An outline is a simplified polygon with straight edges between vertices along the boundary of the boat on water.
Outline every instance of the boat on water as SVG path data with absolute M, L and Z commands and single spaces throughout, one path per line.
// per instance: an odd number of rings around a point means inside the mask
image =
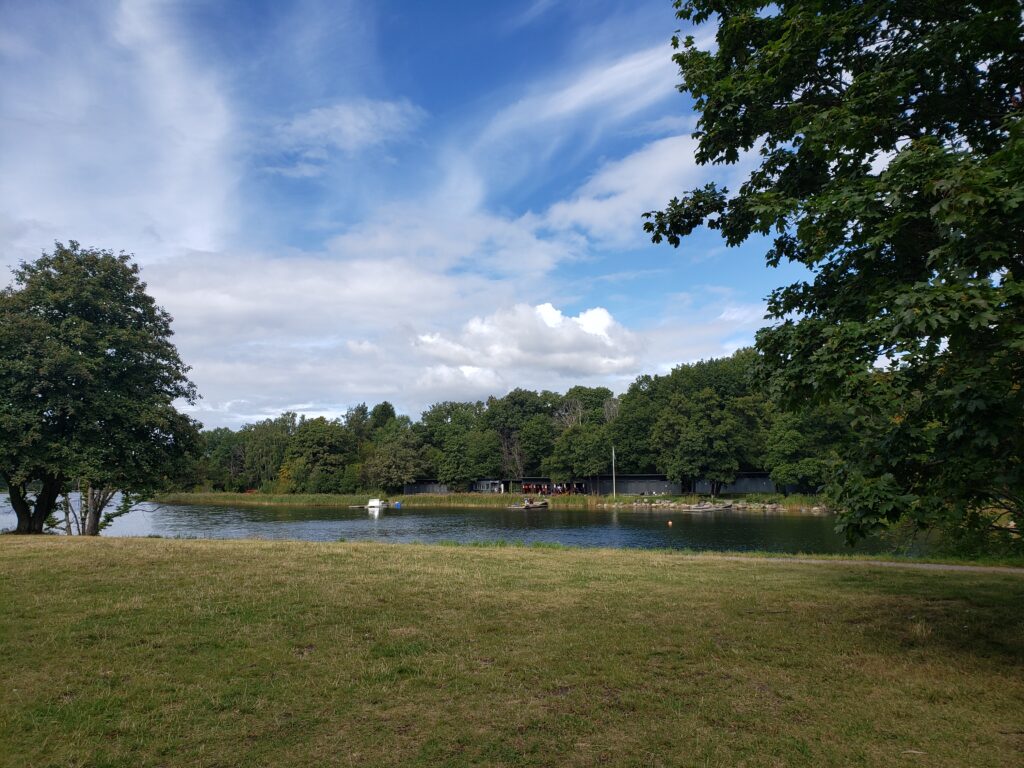
M 509 509 L 547 509 L 549 505 L 548 500 L 544 499 L 540 500 L 524 499 L 524 503 L 510 506 Z
M 376 498 L 369 500 L 365 506 L 359 505 L 350 506 L 349 509 L 364 509 L 373 514 L 379 514 L 380 510 L 388 509 L 391 505 L 389 501 Z M 394 506 L 398 509 L 401 509 L 401 503 L 397 502 Z
M 733 505 L 730 501 L 730 503 L 716 504 L 705 503 L 693 505 L 685 505 L 676 508 L 686 511 L 702 511 L 706 512 L 711 511 L 724 511 L 732 509 Z

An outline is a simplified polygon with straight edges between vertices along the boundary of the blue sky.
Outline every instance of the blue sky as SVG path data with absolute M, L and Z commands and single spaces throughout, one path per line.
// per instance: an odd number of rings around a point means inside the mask
M 176 342 L 204 399 L 191 412 L 208 426 L 236 425 L 291 409 L 312 415 L 338 415 L 354 404 L 388 399 L 413 416 L 437 400 L 483 398 L 518 386 L 562 390 L 577 383 L 624 389 L 640 373 L 663 373 L 679 363 L 724 354 L 752 341 L 769 291 L 797 273 L 764 267 L 762 242 L 727 250 L 712 233 L 700 233 L 678 250 L 648 242 L 639 215 L 687 189 L 714 179 L 734 187 L 751 165 L 700 168 L 694 161 L 692 102 L 678 92 L 669 39 L 678 26 L 670 2 L 538 0 L 518 3 L 321 1 L 279 2 L 39 2 L 0 5 L 0 271 L 65 239 L 135 253 L 151 291 L 175 318 Z

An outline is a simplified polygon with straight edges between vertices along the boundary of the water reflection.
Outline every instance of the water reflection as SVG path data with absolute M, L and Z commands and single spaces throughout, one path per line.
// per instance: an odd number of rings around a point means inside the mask
M 851 551 L 834 531 L 834 518 L 827 516 L 732 511 L 704 512 L 609 510 L 530 510 L 443 508 L 388 510 L 375 518 L 360 510 L 301 507 L 235 507 L 145 504 L 113 522 L 103 535 L 214 538 L 244 538 L 413 542 L 487 542 L 500 540 L 527 544 L 546 543 L 591 547 L 671 548 L 679 549 L 829 553 Z M 16 519 L 6 499 L 0 503 L 0 529 L 13 529 Z M 870 552 L 884 549 L 878 541 L 857 546 L 857 551 Z

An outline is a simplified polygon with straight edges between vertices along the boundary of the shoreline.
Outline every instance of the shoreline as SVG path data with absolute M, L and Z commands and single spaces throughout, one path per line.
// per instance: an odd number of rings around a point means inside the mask
M 149 501 L 160 504 L 271 507 L 305 507 L 346 508 L 352 506 L 363 506 L 373 494 L 274 494 L 218 492 L 161 493 Z M 548 501 L 550 508 L 567 510 L 670 511 L 701 512 L 695 506 L 702 502 L 708 503 L 708 498 L 691 495 L 679 497 L 643 497 L 621 496 L 613 500 L 611 496 L 569 495 L 536 497 Z M 522 494 L 455 493 L 445 494 L 379 495 L 393 503 L 400 502 L 403 508 L 434 508 L 438 507 L 491 509 L 511 506 L 522 499 Z M 728 503 L 737 511 L 759 511 L 792 514 L 830 515 L 824 505 L 806 497 L 794 497 L 793 503 L 763 502 L 719 497 L 714 504 Z

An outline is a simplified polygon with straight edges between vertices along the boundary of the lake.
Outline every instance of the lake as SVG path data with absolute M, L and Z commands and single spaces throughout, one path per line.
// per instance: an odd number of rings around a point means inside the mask
M 194 538 L 249 538 L 309 540 L 313 541 L 452 542 L 466 543 L 504 541 L 526 544 L 549 543 L 583 547 L 666 548 L 716 551 L 742 551 L 759 550 L 784 553 L 876 552 L 885 549 L 879 542 L 869 542 L 851 550 L 835 532 L 833 516 L 741 511 L 702 512 L 610 510 L 512 510 L 492 508 L 410 508 L 384 511 L 375 519 L 362 510 L 315 507 L 245 507 L 143 504 L 111 525 L 103 536 L 152 536 Z M 0 530 L 14 528 L 15 518 L 5 494 L 0 502 Z

